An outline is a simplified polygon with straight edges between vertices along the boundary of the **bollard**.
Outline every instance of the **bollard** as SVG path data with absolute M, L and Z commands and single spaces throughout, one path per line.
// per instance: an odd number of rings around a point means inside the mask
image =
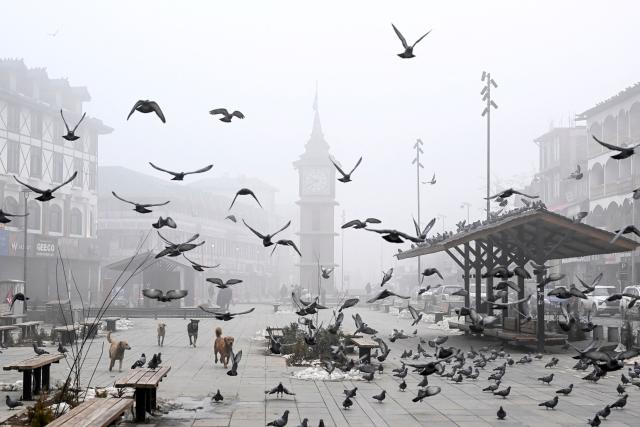
M 594 328 L 593 333 L 593 339 L 596 340 L 604 340 L 604 329 L 602 325 L 598 325 Z
M 611 326 L 609 326 L 607 332 L 607 341 L 610 342 L 620 342 L 620 338 L 619 327 Z

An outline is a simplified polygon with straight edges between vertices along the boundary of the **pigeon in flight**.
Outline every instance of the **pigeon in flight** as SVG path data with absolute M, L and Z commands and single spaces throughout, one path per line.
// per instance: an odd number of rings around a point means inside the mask
M 278 246 L 289 246 L 293 248 L 299 255 L 299 256 L 303 256 L 302 255 L 300 251 L 296 245 L 292 240 L 284 239 L 280 239 L 282 240 L 277 240 L 271 254 L 273 255 L 273 254 Z
M 586 211 L 581 211 L 572 217 L 572 222 L 575 223 L 581 223 L 584 218 L 588 215 L 588 212 Z
M 429 181 L 423 181 L 422 184 L 429 184 L 434 185 L 436 182 L 436 176 L 434 172 L 432 179 Z
M 28 212 L 27 214 L 13 214 L 5 212 L 1 209 L 0 210 L 0 223 L 5 224 L 10 223 L 11 219 L 8 218 L 11 217 L 24 217 L 28 216 Z
M 205 312 L 213 314 L 216 319 L 223 321 L 228 321 L 232 320 L 236 316 L 241 315 L 248 314 L 254 311 L 256 307 L 252 307 L 252 308 L 243 312 L 231 313 L 227 311 L 221 311 L 218 309 L 211 309 L 203 305 L 199 305 L 198 308 Z
M 170 217 L 162 218 L 164 217 L 160 216 L 157 222 L 153 223 L 152 226 L 153 228 L 158 229 L 165 227 L 165 226 L 174 229 L 178 228 L 177 227 L 177 225 L 174 220 Z
M 507 189 L 502 191 L 494 195 L 483 199 L 488 200 L 496 199 L 500 201 L 501 201 L 510 197 L 516 194 L 532 199 L 540 198 L 537 196 L 528 195 L 519 191 L 512 189 L 514 188 L 509 188 Z
M 411 325 L 412 326 L 414 326 L 420 322 L 423 316 L 423 313 L 418 313 L 418 311 L 409 304 L 408 307 L 409 312 L 412 317 L 413 321 Z
M 339 181 L 344 183 L 351 182 L 351 175 L 356 169 L 362 161 L 362 157 L 360 157 L 358 161 L 351 171 L 348 174 L 343 171 L 336 163 L 331 157 L 330 160 L 333 164 L 337 170 L 342 176 L 341 178 L 338 178 L 338 182 Z
M 417 402 L 421 401 L 425 398 L 429 397 L 434 396 L 440 393 L 441 389 L 440 387 L 436 386 L 429 386 L 423 389 L 419 389 L 416 397 L 412 399 L 413 402 Z
M 437 268 L 427 268 L 420 274 L 424 277 L 427 277 L 436 274 L 441 280 L 445 280 L 444 279 L 442 275 Z
M 238 190 L 232 201 L 228 210 L 231 210 L 235 202 L 237 197 L 240 196 L 248 195 L 252 196 L 261 208 L 263 207 L 256 196 L 253 191 L 247 188 L 240 188 L 242 189 Z
M 48 201 L 54 198 L 53 193 L 62 187 L 66 185 L 75 179 L 77 175 L 77 171 L 75 171 L 72 176 L 65 181 L 59 185 L 51 189 L 43 190 L 37 188 L 27 184 L 21 181 L 16 177 L 14 175 L 14 179 L 19 183 L 26 187 L 30 190 L 40 195 L 34 199 L 39 201 L 44 202 Z
M 239 279 L 230 279 L 226 281 L 226 282 L 219 278 L 206 278 L 206 281 L 213 284 L 217 285 L 218 288 L 223 289 L 224 289 L 236 284 L 242 283 L 243 281 Z
M 567 179 L 572 179 L 579 180 L 583 178 L 583 172 L 582 174 L 580 165 L 576 165 L 576 170 L 572 172 L 571 173 Z
M 586 289 L 582 292 L 586 294 L 593 292 L 603 276 L 603 272 L 600 272 L 592 281 L 591 285 L 587 285 L 581 278 L 576 275 L 576 277 L 581 284 L 581 285 Z
M 232 376 L 237 376 L 237 371 L 238 365 L 241 360 L 242 356 L 242 350 L 241 350 L 236 354 L 232 351 L 231 350 L 231 355 L 232 367 L 227 373 L 227 375 Z M 284 413 L 288 415 L 288 411 L 284 411 L 286 412 Z M 286 425 L 286 420 L 285 423 Z
M 160 302 L 169 302 L 176 299 L 182 299 L 188 294 L 188 290 L 181 289 L 177 290 L 170 290 L 165 293 L 161 290 L 150 288 L 146 289 L 143 289 L 142 292 L 145 297 L 158 300 Z
M 268 247 L 275 244 L 270 240 L 279 233 L 283 231 L 291 225 L 291 221 L 289 221 L 281 228 L 277 231 L 272 234 L 268 234 L 264 235 L 254 229 L 247 224 L 243 218 L 244 225 L 258 237 L 261 239 L 264 247 Z
M 403 232 L 397 230 L 391 229 L 380 229 L 364 228 L 369 231 L 384 235 L 381 237 L 386 241 L 392 243 L 404 243 L 404 239 L 411 241 L 415 243 L 422 243 L 423 239 L 416 237 L 411 236 Z
M 610 150 L 615 151 L 619 151 L 619 153 L 610 157 L 617 160 L 625 159 L 631 156 L 635 153 L 635 148 L 637 148 L 640 144 L 638 144 L 628 147 L 619 147 L 599 140 L 596 136 L 592 135 L 593 139 L 599 144 Z
M 225 108 L 217 108 L 219 109 L 215 109 L 208 111 L 212 115 L 216 115 L 220 114 L 224 116 L 218 120 L 229 123 L 233 119 L 231 118 L 236 117 L 240 119 L 244 119 L 246 117 L 241 112 L 236 110 L 231 113 Z
M 361 229 L 366 227 L 368 223 L 371 224 L 377 224 L 381 223 L 381 221 L 375 218 L 367 218 L 363 221 L 356 219 L 350 221 L 342 225 L 341 228 L 344 229 L 348 228 Z
M 28 300 L 30 299 L 23 294 L 24 293 L 18 292 L 13 297 L 10 307 L 10 310 L 11 312 L 16 301 L 22 301 L 26 306 L 26 300 Z
M 610 245 L 616 242 L 623 234 L 628 234 L 632 233 L 639 237 L 640 237 L 640 230 L 633 225 L 628 225 L 621 229 L 617 230 L 615 230 L 615 234 L 614 238 L 610 241 Z
M 334 268 L 329 268 L 321 267 L 321 277 L 325 279 L 329 279 L 331 274 L 334 270 Z
M 193 174 L 197 174 L 206 172 L 212 169 L 213 165 L 211 164 L 197 170 L 188 172 L 175 172 L 161 168 L 155 165 L 151 162 L 148 163 L 155 169 L 169 174 L 174 177 L 170 180 L 182 181 L 186 175 Z
M 171 202 L 167 201 L 163 203 L 151 204 L 145 204 L 134 202 L 124 199 L 116 194 L 115 191 L 112 191 L 113 196 L 117 198 L 117 199 L 130 204 L 134 205 L 134 211 L 138 212 L 143 214 L 152 212 L 152 210 L 148 209 L 150 207 L 163 206 Z
M 148 113 L 155 112 L 162 122 L 166 123 L 165 117 L 159 105 L 155 101 L 145 100 L 138 100 L 134 105 L 131 110 L 127 118 L 128 121 L 132 114 L 136 111 L 143 113 Z
M 376 301 L 384 299 L 390 296 L 395 296 L 402 299 L 408 299 L 411 297 L 407 296 L 402 296 L 395 293 L 386 289 L 385 289 L 379 293 L 375 296 L 366 302 L 370 303 L 374 303 Z
M 199 238 L 199 234 L 194 235 L 186 241 L 182 243 L 174 243 L 170 241 L 163 236 L 158 232 L 158 236 L 167 244 L 164 249 L 157 254 L 154 258 L 160 258 L 166 255 L 173 257 L 179 256 L 183 253 L 193 249 L 204 244 L 205 241 L 198 243 L 190 243 Z
M 381 287 L 385 285 L 392 277 L 393 273 L 393 268 L 388 268 L 390 269 L 386 272 L 382 272 L 383 274 L 382 280 L 380 285 Z
M 233 222 L 233 223 L 237 223 L 237 219 L 235 215 L 228 215 L 228 216 L 224 218 L 227 219 Z
M 200 264 L 190 259 L 183 253 L 183 257 L 190 263 L 191 263 L 193 269 L 202 273 L 205 269 L 216 268 L 220 266 L 220 264 L 217 264 L 213 266 L 209 266 Z
M 75 136 L 75 132 L 80 124 L 84 119 L 86 115 L 86 111 L 85 114 L 84 112 L 81 118 L 74 128 L 71 131 L 65 119 L 62 109 L 61 108 L 60 113 L 67 132 L 66 135 L 62 136 L 65 140 L 70 141 L 74 141 L 80 138 L 76 134 Z
M 436 221 L 436 218 L 432 218 L 427 224 L 421 232 L 418 224 L 415 219 L 413 219 L 415 231 L 416 231 L 416 237 L 422 241 L 426 240 L 427 236 L 429 232 L 433 227 Z
M 407 59 L 415 57 L 413 50 L 416 45 L 425 37 L 432 31 L 430 30 L 417 40 L 413 45 L 409 46 L 405 38 L 395 26 L 396 25 L 392 24 L 393 29 L 400 40 L 405 50 L 401 53 L 397 55 L 403 59 Z

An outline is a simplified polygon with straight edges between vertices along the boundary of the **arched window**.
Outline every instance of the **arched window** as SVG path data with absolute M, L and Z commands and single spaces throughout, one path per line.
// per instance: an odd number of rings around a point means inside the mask
M 41 230 L 41 208 L 39 203 L 33 200 L 28 202 L 28 212 L 29 214 L 27 218 L 28 229 L 33 230 Z
M 51 232 L 62 233 L 62 210 L 59 206 L 55 204 L 51 204 L 49 208 L 49 231 Z
M 70 234 L 77 235 L 83 235 L 83 222 L 82 215 L 81 211 L 77 208 L 72 208 L 70 215 Z
M 610 115 L 605 118 L 603 125 L 603 133 L 602 131 L 604 141 L 613 144 L 617 144 L 617 124 L 615 116 Z

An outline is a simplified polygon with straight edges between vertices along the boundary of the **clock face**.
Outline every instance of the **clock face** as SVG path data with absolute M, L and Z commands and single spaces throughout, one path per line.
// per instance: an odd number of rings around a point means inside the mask
M 329 171 L 323 168 L 310 168 L 303 172 L 302 181 L 302 195 L 330 195 L 330 186 L 331 184 Z

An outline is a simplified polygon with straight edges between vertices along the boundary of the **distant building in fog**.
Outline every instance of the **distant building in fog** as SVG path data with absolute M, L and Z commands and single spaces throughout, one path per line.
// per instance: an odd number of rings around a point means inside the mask
M 175 242 L 184 241 L 196 233 L 207 243 L 185 254 L 194 261 L 208 266 L 220 264 L 218 268 L 198 272 L 182 257 L 166 257 L 132 279 L 122 293 L 122 301 L 133 306 L 145 304 L 141 294 L 141 288 L 188 289 L 189 295 L 180 303 L 189 306 L 215 300 L 216 287 L 204 281 L 208 277 L 219 277 L 225 280 L 232 278 L 243 279 L 243 283 L 233 287 L 234 300 L 246 299 L 255 301 L 278 292 L 283 283 L 290 284 L 288 271 L 293 268 L 297 255 L 288 248 L 279 247 L 272 256 L 272 247 L 265 248 L 259 239 L 244 226 L 242 219 L 258 231 L 271 232 L 283 225 L 287 220 L 274 215 L 275 188 L 257 179 L 220 177 L 203 179 L 185 184 L 160 179 L 120 167 L 100 167 L 99 216 L 98 231 L 103 261 L 102 278 L 102 297 L 106 295 L 124 266 L 140 247 L 140 254 L 150 251 L 158 252 L 164 248 L 164 243 L 151 226 L 160 216 L 173 218 L 178 226 L 176 230 L 165 227 L 159 231 L 167 238 Z M 153 213 L 141 214 L 132 210 L 133 206 L 115 199 L 111 193 L 112 189 L 126 199 L 143 203 L 172 202 L 165 206 L 152 208 Z M 254 190 L 264 209 L 260 208 L 251 197 L 238 197 L 231 212 L 228 208 L 236 191 L 244 187 Z M 237 224 L 225 218 L 231 213 L 237 217 Z M 290 229 L 282 233 L 293 233 Z
M 610 159 L 615 152 L 606 149 L 592 139 L 592 135 L 603 141 L 620 146 L 640 144 L 640 83 L 626 89 L 578 115 L 577 120 L 585 122 L 585 126 L 566 128 L 555 128 L 536 139 L 540 149 L 540 172 L 530 190 L 539 194 L 550 209 L 571 217 L 581 211 L 590 212 L 583 222 L 611 231 L 636 222 L 640 219 L 640 207 L 635 205 L 630 193 L 640 186 L 640 158 L 638 154 L 623 160 Z M 591 278 L 601 271 L 605 273 L 604 283 L 623 287 L 638 280 L 640 265 L 636 264 L 633 269 L 630 254 L 622 253 L 563 262 L 562 270 L 569 274 L 578 273 Z M 584 176 L 580 181 L 566 179 L 579 163 Z M 635 269 L 635 278 L 631 276 Z
M 79 175 L 74 182 L 57 191 L 53 200 L 42 203 L 34 200 L 35 194 L 27 193 L 28 222 L 27 253 L 28 258 L 27 293 L 35 305 L 57 298 L 56 285 L 56 265 L 58 248 L 64 259 L 69 261 L 76 281 L 84 297 L 97 288 L 99 272 L 99 256 L 96 239 L 97 209 L 97 185 L 98 137 L 113 131 L 97 119 L 87 116 L 75 133 L 81 138 L 74 142 L 69 142 L 61 138 L 66 132 L 60 114 L 62 108 L 69 124 L 76 123 L 82 115 L 84 103 L 91 99 L 85 87 L 71 86 L 66 79 L 51 79 L 44 68 L 27 68 L 22 60 L 4 59 L 0 61 L 0 201 L 5 212 L 24 213 L 24 187 L 14 180 L 14 175 L 37 188 L 50 188 L 65 180 L 77 170 Z M 0 279 L 23 279 L 24 224 L 21 218 L 14 218 L 10 224 L 0 225 Z M 61 272 L 58 276 L 64 298 L 67 298 Z

